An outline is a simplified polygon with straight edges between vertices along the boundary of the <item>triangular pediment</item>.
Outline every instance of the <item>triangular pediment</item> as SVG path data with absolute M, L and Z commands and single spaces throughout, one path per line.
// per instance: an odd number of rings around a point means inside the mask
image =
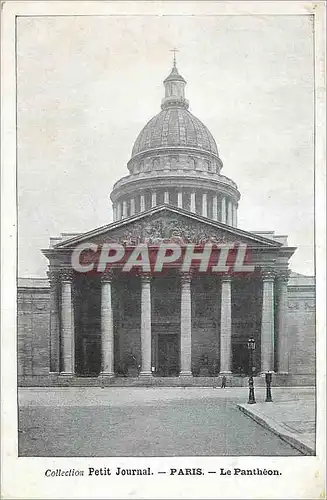
M 193 243 L 199 245 L 207 243 L 219 244 L 236 243 L 244 243 L 249 246 L 266 248 L 282 246 L 281 243 L 223 224 L 173 206 L 162 205 L 132 217 L 112 223 L 65 240 L 56 244 L 53 248 L 72 248 L 83 242 L 88 241 L 98 244 L 114 242 L 129 246 L 145 243 L 149 245 L 157 245 L 164 242 L 173 242 L 181 244 Z

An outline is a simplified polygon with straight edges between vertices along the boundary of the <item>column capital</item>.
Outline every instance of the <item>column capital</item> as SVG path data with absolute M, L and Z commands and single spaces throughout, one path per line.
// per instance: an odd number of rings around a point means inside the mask
M 55 269 L 49 269 L 47 272 L 48 279 L 50 283 L 50 285 L 54 285 L 60 282 L 60 273 L 58 269 L 54 270 Z
M 276 276 L 277 280 L 282 283 L 287 283 L 289 279 L 291 272 L 289 269 L 280 269 L 282 270 L 278 270 Z
M 187 283 L 191 283 L 192 277 L 192 272 L 181 272 L 179 273 L 180 277 L 181 283 L 185 284 Z
M 111 269 L 103 273 L 102 274 L 100 279 L 101 283 L 111 283 L 113 278 L 113 272 Z
M 144 283 L 150 283 L 152 279 L 152 277 L 151 273 L 148 273 L 140 272 L 139 275 L 141 277 L 141 281 Z
M 72 269 L 61 269 L 59 272 L 59 278 L 61 282 L 70 282 L 70 284 L 73 280 L 74 273 Z
M 276 271 L 274 268 L 270 268 L 268 267 L 266 268 L 262 268 L 261 271 L 262 280 L 265 281 L 274 281 L 274 280 L 276 276 Z
M 229 275 L 222 275 L 221 278 L 221 282 L 231 283 L 230 282 L 232 281 L 232 277 Z

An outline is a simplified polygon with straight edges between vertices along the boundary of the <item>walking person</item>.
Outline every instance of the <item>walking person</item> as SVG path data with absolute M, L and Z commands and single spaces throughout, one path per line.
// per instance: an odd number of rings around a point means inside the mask
M 221 388 L 226 388 L 226 382 L 227 380 L 225 375 L 223 375 L 222 379 Z

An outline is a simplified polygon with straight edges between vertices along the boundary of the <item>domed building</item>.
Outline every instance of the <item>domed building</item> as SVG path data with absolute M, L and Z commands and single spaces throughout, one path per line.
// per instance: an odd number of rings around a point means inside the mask
M 151 119 L 141 131 L 134 144 L 131 157 L 127 166 L 130 174 L 116 182 L 111 196 L 115 221 L 137 214 L 155 206 L 165 204 L 172 205 L 232 226 L 237 227 L 237 209 L 240 195 L 234 182 L 220 173 L 223 166 L 216 143 L 211 133 L 204 124 L 189 111 L 189 103 L 185 96 L 186 80 L 179 74 L 175 62 L 170 75 L 164 80 L 165 94 L 161 106 L 162 111 Z
M 189 103 L 185 96 L 186 81 L 178 71 L 174 60 L 173 68 L 164 82 L 165 93 L 161 105 L 161 111 L 146 124 L 137 137 L 127 166 L 128 174 L 116 182 L 110 195 L 114 221 L 85 233 L 61 235 L 50 239 L 49 248 L 42 250 L 49 262 L 48 279 L 18 281 L 18 376 L 20 385 L 104 385 L 108 384 L 215 385 L 226 375 L 228 385 L 247 385 L 246 375 L 254 375 L 256 385 L 263 385 L 262 374 L 273 371 L 276 385 L 314 384 L 315 356 L 314 279 L 289 272 L 289 260 L 296 249 L 287 245 L 287 237 L 271 231 L 261 232 L 244 231 L 237 227 L 237 213 L 240 194 L 235 183 L 221 173 L 223 166 L 215 140 L 206 126 L 189 111 Z

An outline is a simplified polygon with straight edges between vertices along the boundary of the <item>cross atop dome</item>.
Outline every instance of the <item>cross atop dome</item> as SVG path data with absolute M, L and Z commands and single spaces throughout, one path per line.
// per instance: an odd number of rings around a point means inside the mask
M 174 53 L 173 60 L 173 66 L 176 67 L 176 52 L 179 52 L 179 49 L 176 49 L 174 46 L 174 48 L 170 50 L 170 51 Z

